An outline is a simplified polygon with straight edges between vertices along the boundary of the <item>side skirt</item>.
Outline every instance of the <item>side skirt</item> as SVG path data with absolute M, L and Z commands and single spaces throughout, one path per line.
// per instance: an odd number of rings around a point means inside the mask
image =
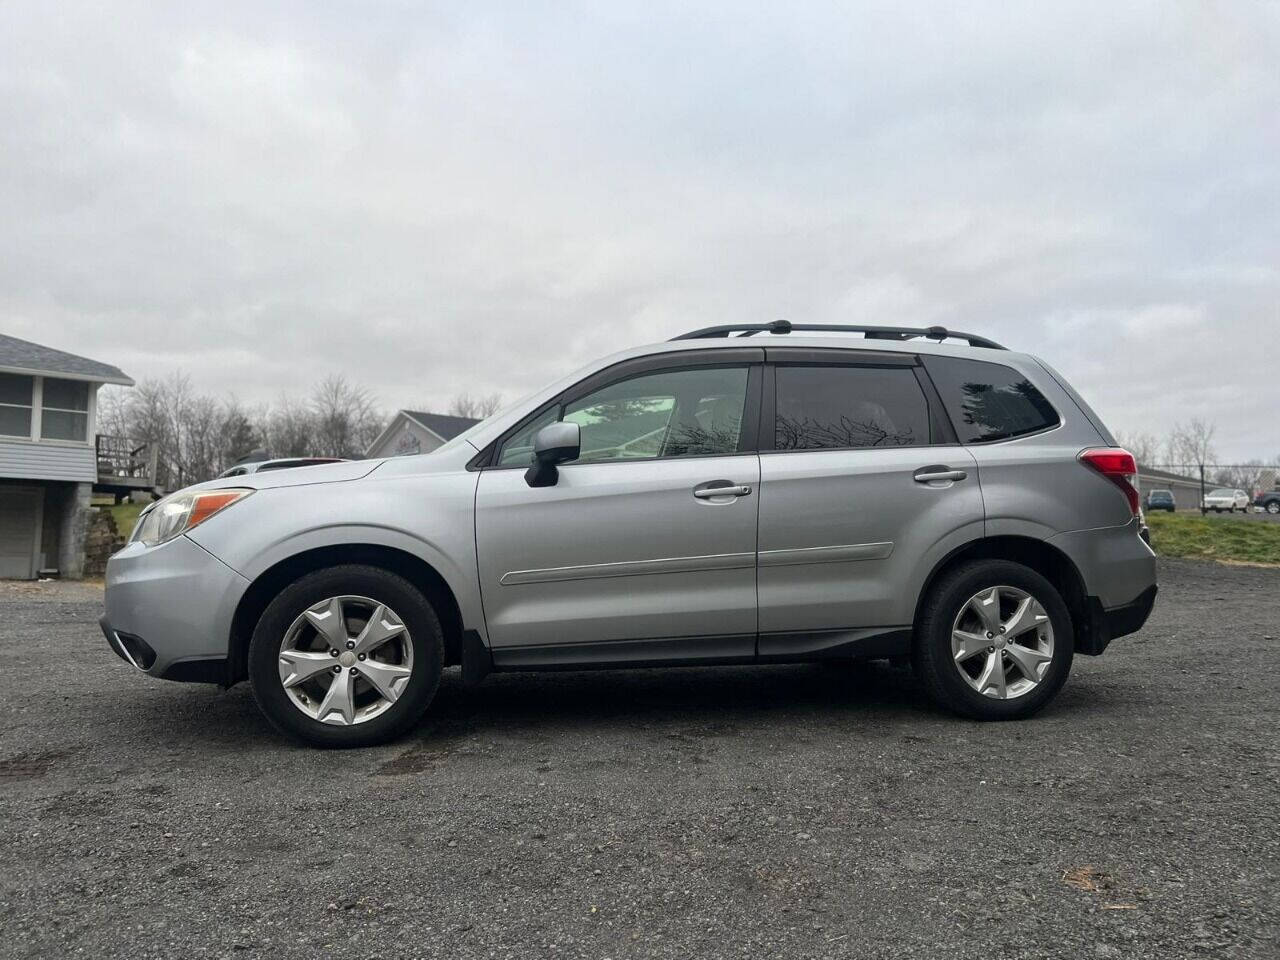
M 909 655 L 912 629 L 880 627 L 854 630 L 832 630 L 742 635 L 661 638 L 498 648 L 490 651 L 494 671 L 578 670 L 796 662 L 838 659 L 881 659 Z

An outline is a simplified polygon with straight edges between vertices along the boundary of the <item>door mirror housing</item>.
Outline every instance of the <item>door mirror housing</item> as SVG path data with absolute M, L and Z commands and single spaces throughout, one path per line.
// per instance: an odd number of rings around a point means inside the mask
M 530 487 L 554 486 L 558 480 L 558 464 L 578 459 L 580 452 L 580 428 L 577 423 L 560 421 L 542 428 L 535 436 L 533 462 L 525 474 L 526 481 Z

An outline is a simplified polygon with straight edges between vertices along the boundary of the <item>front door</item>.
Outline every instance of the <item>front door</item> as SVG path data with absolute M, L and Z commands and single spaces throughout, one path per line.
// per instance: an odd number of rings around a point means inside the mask
M 981 532 L 984 514 L 975 461 L 964 447 L 948 442 L 954 435 L 913 355 L 818 351 L 806 353 L 769 349 L 772 376 L 766 380 L 766 426 L 761 459 L 761 499 L 759 537 L 760 656 L 798 655 L 840 644 L 860 631 L 903 629 L 912 623 L 915 598 L 911 588 L 921 564 Z M 768 436 L 768 421 L 774 421 L 773 437 Z
M 759 461 L 754 449 L 760 369 L 763 350 L 743 350 L 716 362 L 689 357 L 650 358 L 611 377 L 598 375 L 562 396 L 503 441 L 479 480 L 476 507 L 477 552 L 486 622 L 495 664 L 535 666 L 541 662 L 642 662 L 665 659 L 707 660 L 748 659 L 754 654 L 756 626 L 755 564 Z M 530 488 L 524 477 L 536 431 L 559 418 L 580 424 L 581 458 L 559 467 L 556 485 Z

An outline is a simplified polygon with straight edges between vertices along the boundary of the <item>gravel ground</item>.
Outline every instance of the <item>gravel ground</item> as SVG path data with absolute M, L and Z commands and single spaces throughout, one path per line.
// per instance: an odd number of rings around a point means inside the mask
M 6 956 L 522 957 L 1277 957 L 1280 921 L 1280 570 L 1169 562 L 1162 566 L 1162 594 L 1148 627 L 1099 658 L 1078 658 L 1071 682 L 1048 711 L 1030 722 L 985 725 L 958 720 L 930 708 L 907 670 L 812 666 L 498 676 L 467 692 L 450 670 L 435 706 L 411 738 L 366 752 L 317 752 L 283 741 L 258 716 L 249 692 L 161 683 L 135 674 L 110 655 L 95 625 L 101 590 L 89 584 L 0 585 L 5 620 L 0 650 L 11 665 L 0 735 L 0 953 Z

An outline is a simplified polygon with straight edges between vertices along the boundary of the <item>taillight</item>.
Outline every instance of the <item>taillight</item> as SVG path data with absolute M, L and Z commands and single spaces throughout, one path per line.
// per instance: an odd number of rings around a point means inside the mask
M 1140 496 L 1137 486 L 1137 467 L 1134 455 L 1120 448 L 1096 448 L 1082 451 L 1079 455 L 1080 461 L 1098 472 L 1118 486 L 1127 498 L 1133 516 L 1140 516 Z

